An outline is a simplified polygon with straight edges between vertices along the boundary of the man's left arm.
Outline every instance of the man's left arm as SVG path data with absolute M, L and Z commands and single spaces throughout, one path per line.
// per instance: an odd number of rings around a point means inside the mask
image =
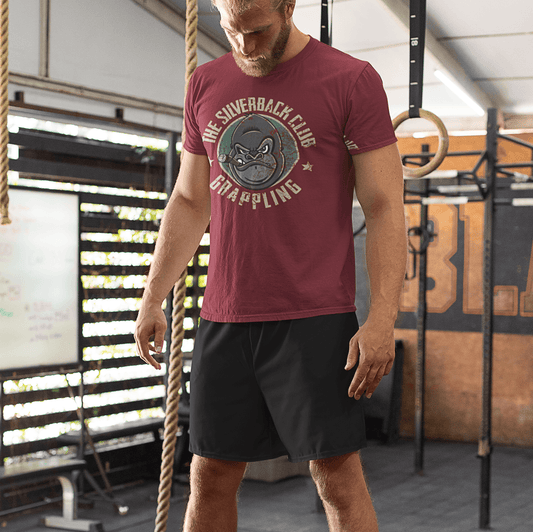
M 351 341 L 346 368 L 348 370 L 359 364 L 348 391 L 349 396 L 358 399 L 366 392 L 367 397 L 371 396 L 384 375 L 389 373 L 393 365 L 395 353 L 394 328 L 406 266 L 407 246 L 405 216 L 403 202 L 403 175 L 397 145 L 393 144 L 389 146 L 353 156 L 355 171 L 355 186 L 356 194 L 365 216 L 367 230 L 366 243 L 367 267 L 370 284 L 370 306 L 368 318 Z

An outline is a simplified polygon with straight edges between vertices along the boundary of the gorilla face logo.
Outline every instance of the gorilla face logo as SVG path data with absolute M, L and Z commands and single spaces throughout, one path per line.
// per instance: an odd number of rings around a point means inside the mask
M 280 135 L 275 126 L 268 120 L 261 116 L 252 114 L 245 117 L 235 129 L 231 139 L 231 149 L 229 154 L 221 154 L 218 158 L 220 162 L 227 163 L 234 179 L 245 188 L 256 190 L 267 188 L 278 181 L 285 167 L 285 159 L 282 149 L 282 143 Z

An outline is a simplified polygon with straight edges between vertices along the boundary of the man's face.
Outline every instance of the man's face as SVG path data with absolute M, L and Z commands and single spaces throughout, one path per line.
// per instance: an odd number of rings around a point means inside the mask
M 282 58 L 290 35 L 291 25 L 281 13 L 272 10 L 271 0 L 256 0 L 251 7 L 241 14 L 236 14 L 229 9 L 226 0 L 218 0 L 216 5 L 221 15 L 221 24 L 232 47 L 233 55 L 238 66 L 247 76 L 260 77 L 268 75 Z

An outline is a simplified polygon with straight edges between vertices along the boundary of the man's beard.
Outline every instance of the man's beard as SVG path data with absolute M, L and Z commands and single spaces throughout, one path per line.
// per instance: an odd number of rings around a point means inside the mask
M 291 25 L 285 22 L 282 26 L 276 41 L 269 56 L 260 56 L 252 61 L 246 60 L 246 56 L 244 56 L 232 48 L 233 56 L 237 64 L 243 73 L 249 76 L 256 77 L 262 77 L 266 76 L 279 64 L 280 60 L 284 53 L 289 37 L 291 29 Z

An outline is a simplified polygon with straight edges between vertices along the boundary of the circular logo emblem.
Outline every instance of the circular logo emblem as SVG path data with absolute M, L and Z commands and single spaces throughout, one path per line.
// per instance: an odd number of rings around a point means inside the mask
M 249 190 L 262 190 L 270 187 L 286 178 L 299 159 L 299 154 L 296 141 L 286 126 L 277 120 L 269 116 L 258 114 L 249 114 L 236 120 L 229 125 L 220 138 L 217 155 L 220 166 L 236 183 Z

